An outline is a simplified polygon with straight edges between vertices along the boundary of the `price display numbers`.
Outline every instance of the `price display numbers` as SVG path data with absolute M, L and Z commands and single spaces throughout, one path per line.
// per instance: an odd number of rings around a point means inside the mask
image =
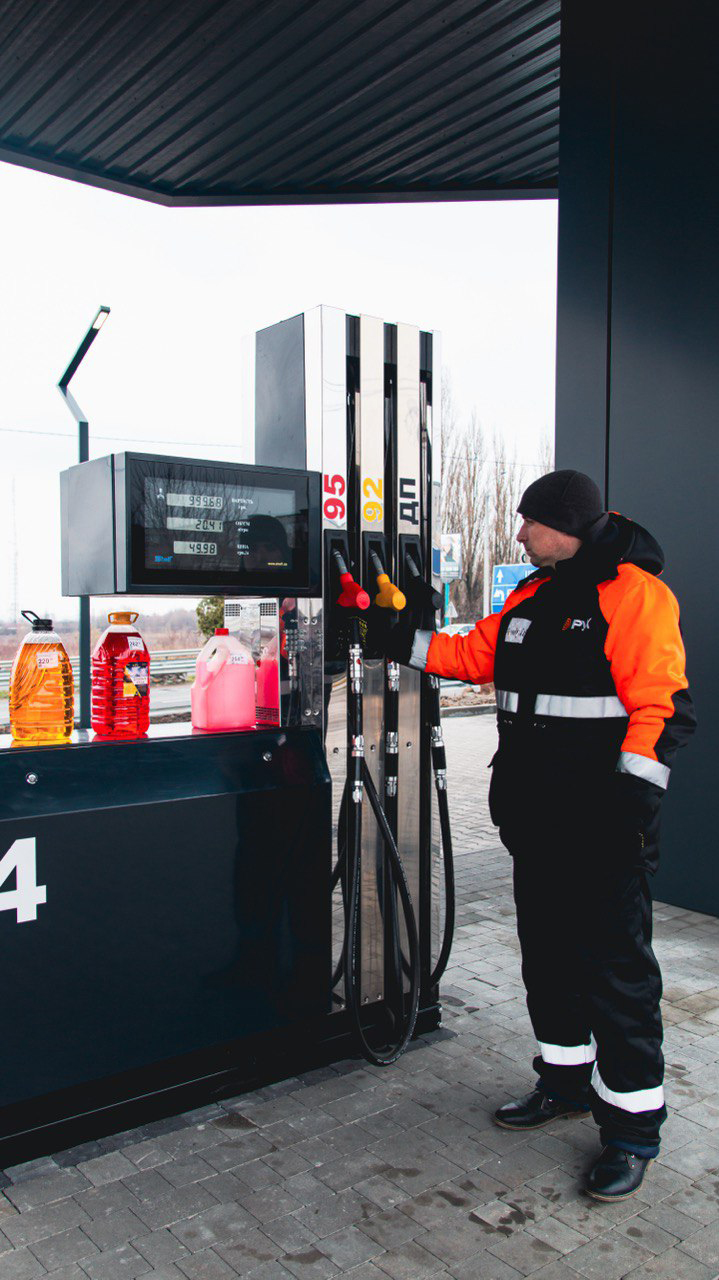
M 215 542 L 175 541 L 173 545 L 174 554 L 183 555 L 195 555 L 212 556 L 217 555 L 219 545 Z
M 181 530 L 192 530 L 199 532 L 222 533 L 224 525 L 223 521 L 205 517 L 200 518 L 180 516 L 181 517 L 168 516 L 166 523 L 168 529 Z
M 223 498 L 219 496 L 187 493 L 186 494 L 168 493 L 166 500 L 168 506 L 183 507 L 206 510 L 221 510 L 223 505 Z

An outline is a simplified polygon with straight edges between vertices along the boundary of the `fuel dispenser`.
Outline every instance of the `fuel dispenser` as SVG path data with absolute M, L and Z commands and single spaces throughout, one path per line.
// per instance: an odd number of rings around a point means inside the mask
M 434 626 L 437 608 L 439 453 L 437 335 L 321 307 L 257 333 L 247 343 L 243 381 L 253 454 L 237 465 L 127 452 L 72 467 L 61 476 L 63 593 L 69 595 L 224 595 L 226 628 L 251 651 L 256 664 L 256 726 L 248 732 L 192 732 L 188 725 L 152 726 L 145 740 L 102 742 L 81 729 L 62 747 L 0 748 L 0 940 L 7 975 L 5 1068 L 0 1086 L 0 1153 L 5 1164 L 197 1104 L 359 1049 L 374 1063 L 394 1062 L 415 1033 L 439 1022 L 438 982 L 449 955 L 453 922 L 451 851 L 437 681 L 383 659 L 383 632 L 409 610 L 420 625 Z M 440 843 L 445 859 L 445 923 L 440 939 Z
M 255 463 L 316 468 L 322 479 L 323 598 L 296 603 L 298 715 L 320 728 L 333 784 L 334 890 L 341 903 L 335 911 L 333 1008 L 339 1012 L 349 1006 L 363 1052 L 374 1061 L 391 1061 L 408 1041 L 416 1017 L 421 1028 L 432 1025 L 438 1018 L 437 984 L 448 958 L 454 921 L 452 856 L 437 680 L 383 659 L 382 633 L 406 610 L 423 626 L 434 627 L 438 608 L 440 443 L 439 402 L 439 335 L 322 306 L 258 332 L 247 341 L 243 356 L 246 422 L 252 423 Z M 225 623 L 240 628 L 252 602 L 227 601 Z M 444 930 L 440 939 L 440 845 L 444 855 L 446 898 Z M 352 798 L 366 795 L 373 820 Z M 358 609 L 357 587 L 368 597 Z M 434 764 L 436 795 L 430 784 Z

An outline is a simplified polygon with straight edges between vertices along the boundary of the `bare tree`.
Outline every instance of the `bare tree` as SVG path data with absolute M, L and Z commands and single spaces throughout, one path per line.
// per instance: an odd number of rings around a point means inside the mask
M 516 447 L 510 450 L 500 432 L 494 432 L 491 454 L 476 412 L 463 425 L 453 397 L 449 371 L 445 368 L 442 375 L 442 483 L 441 504 L 443 532 L 459 533 L 461 538 L 462 576 L 451 585 L 450 596 L 461 620 L 474 620 L 483 613 L 484 573 L 491 575 L 493 565 L 518 562 L 521 552 L 516 540 L 517 508 L 525 485 L 531 480 L 554 469 L 553 441 L 546 431 L 537 445 L 536 461 L 525 465 L 517 460 Z
M 550 433 L 545 429 L 538 446 L 537 453 L 537 470 L 539 476 L 547 474 L 553 470 L 555 466 L 554 447 L 554 440 Z
M 517 519 L 516 513 L 524 485 L 524 468 L 517 460 L 515 448 L 509 453 L 504 439 L 496 431 L 493 440 L 493 455 L 490 479 L 490 505 L 491 509 L 489 539 L 490 564 L 516 563 L 519 549 L 516 541 Z
M 452 397 L 450 380 L 444 371 L 442 389 L 443 458 L 441 507 L 443 532 L 459 533 L 461 540 L 461 577 L 451 586 L 451 597 L 460 617 L 472 618 L 481 615 L 483 586 L 483 551 L 485 524 L 486 450 L 483 432 L 474 410 L 466 427 L 461 429 Z

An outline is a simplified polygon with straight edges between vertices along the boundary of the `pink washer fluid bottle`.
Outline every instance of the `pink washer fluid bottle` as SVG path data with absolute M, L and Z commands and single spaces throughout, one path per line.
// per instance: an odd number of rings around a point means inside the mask
M 254 728 L 256 720 L 255 697 L 255 665 L 250 650 L 225 628 L 218 628 L 197 657 L 196 676 L 191 692 L 191 716 L 193 728 L 204 731 L 240 730 Z

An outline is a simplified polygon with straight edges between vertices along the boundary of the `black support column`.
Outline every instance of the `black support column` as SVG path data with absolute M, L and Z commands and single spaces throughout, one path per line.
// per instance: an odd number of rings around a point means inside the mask
M 700 728 L 687 750 L 679 756 L 666 801 L 662 866 L 654 885 L 655 896 L 700 911 L 719 914 L 719 866 L 716 859 L 716 761 L 719 757 L 719 670 L 717 662 L 716 510 L 719 485 L 719 255 L 717 237 L 719 177 L 713 157 L 719 124 L 716 66 L 719 12 L 702 0 L 677 5 L 666 0 L 637 0 L 630 6 L 604 0 L 565 0 L 562 7 L 557 428 L 557 465 L 581 467 L 606 484 L 608 504 L 646 525 L 665 547 L 665 579 L 679 599 Z

